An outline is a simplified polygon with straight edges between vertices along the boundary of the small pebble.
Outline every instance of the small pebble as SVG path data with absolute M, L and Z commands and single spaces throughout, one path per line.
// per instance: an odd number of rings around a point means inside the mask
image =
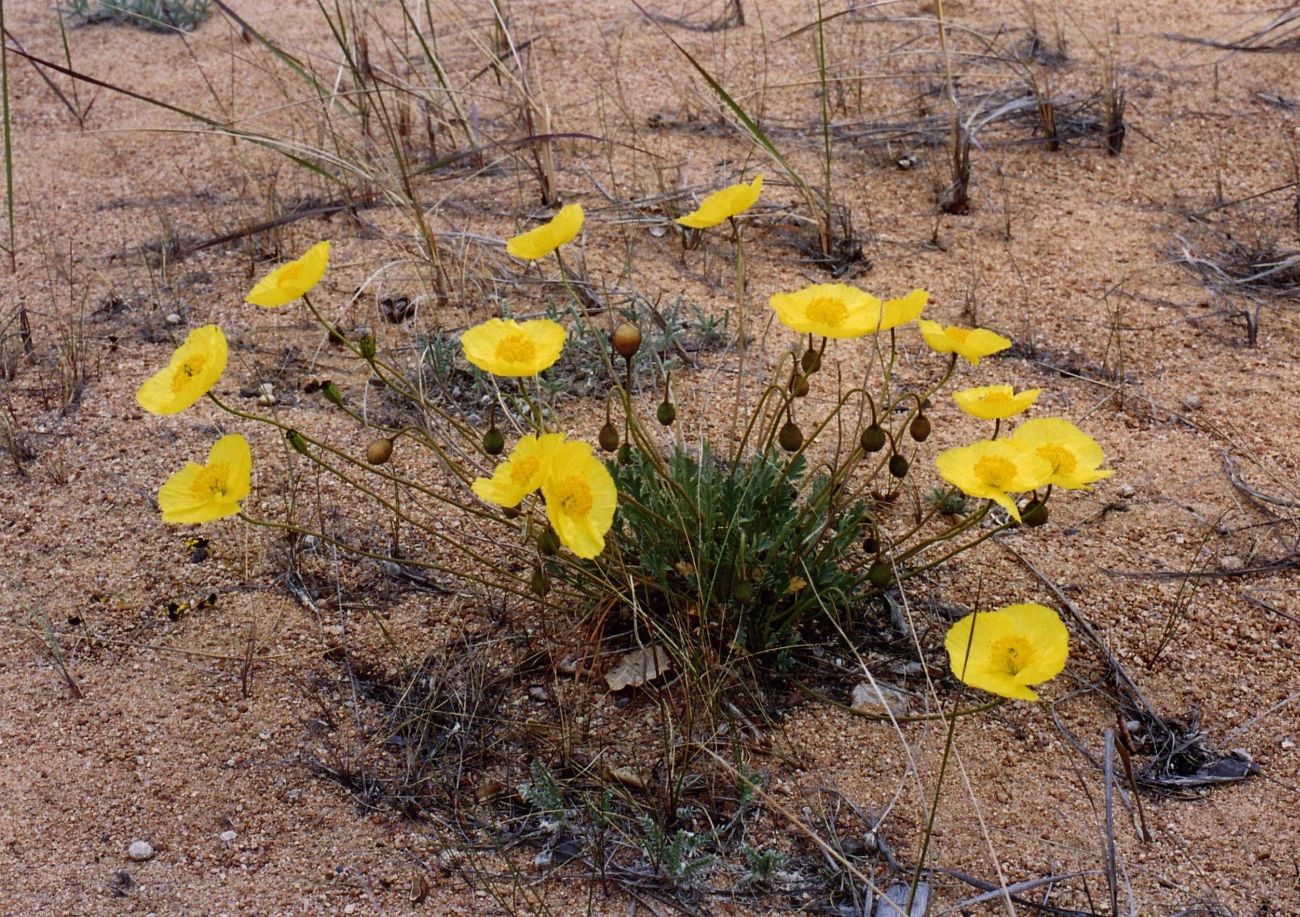
M 259 387 L 258 401 L 261 406 L 268 407 L 272 406 L 276 404 L 276 399 L 274 393 L 274 387 L 272 383 L 261 383 Z
M 1280 747 L 1284 750 L 1291 750 L 1296 747 L 1296 743 L 1289 738 L 1281 740 Z
M 131 860 L 139 862 L 146 861 L 152 858 L 155 853 L 154 849 L 149 842 L 142 840 L 136 840 L 131 843 L 128 848 L 128 855 Z
M 1135 488 L 1130 484 L 1123 484 L 1118 490 L 1118 495 L 1123 498 L 1131 498 L 1135 493 Z
M 1233 571 L 1240 570 L 1243 566 L 1243 561 L 1239 556 L 1230 554 L 1219 557 L 1219 565 L 1221 569 L 1228 571 Z
M 238 836 L 237 832 L 233 830 L 228 830 L 220 833 L 220 840 L 224 843 L 229 844 L 235 841 Z
M 177 325 L 181 323 L 182 317 L 179 313 L 173 312 L 168 314 L 165 318 L 166 323 L 170 325 Z
M 543 686 L 531 686 L 528 691 L 529 697 L 535 701 L 544 702 L 550 699 L 549 692 Z
M 1183 403 L 1186 408 L 1190 410 L 1195 410 L 1201 407 L 1202 402 L 1199 396 L 1193 394 L 1185 397 Z

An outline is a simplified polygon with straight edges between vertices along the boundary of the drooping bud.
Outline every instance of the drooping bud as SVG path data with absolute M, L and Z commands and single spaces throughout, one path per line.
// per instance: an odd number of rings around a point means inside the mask
M 642 332 L 636 325 L 629 322 L 622 322 L 614 331 L 611 336 L 611 342 L 614 349 L 618 354 L 629 360 L 637 353 L 642 342 Z
M 879 589 L 884 589 L 891 585 L 894 579 L 893 572 L 890 565 L 883 561 L 876 561 L 871 564 L 868 573 L 868 579 L 871 584 Z
M 806 375 L 810 375 L 818 371 L 821 366 L 821 354 L 810 348 L 803 353 L 800 362 L 801 367 Z
M 326 381 L 321 387 L 321 391 L 326 399 L 337 406 L 343 407 L 343 400 L 341 392 L 335 383 L 331 381 Z
M 484 450 L 488 455 L 495 456 L 500 455 L 504 449 L 505 441 L 503 434 L 495 426 L 491 426 L 484 434 L 482 441 L 482 446 Z
M 539 530 L 536 536 L 536 543 L 539 550 L 542 555 L 547 556 L 553 555 L 559 550 L 560 544 L 558 536 L 551 527 L 548 526 Z
M 778 442 L 783 450 L 790 452 L 796 452 L 802 447 L 804 440 L 803 434 L 799 427 L 791 420 L 787 420 L 778 433 Z
M 376 439 L 369 444 L 366 454 L 367 462 L 373 465 L 381 465 L 389 461 L 393 452 L 394 440 L 384 437 Z
M 863 545 L 863 549 L 866 553 L 874 555 L 879 552 L 880 544 L 878 538 L 873 535 L 868 535 L 864 540 Z
M 1049 511 L 1046 501 L 1039 499 L 1032 499 L 1025 506 L 1021 512 L 1021 518 L 1022 524 L 1028 527 L 1039 527 L 1049 522 Z
M 874 423 L 862 431 L 860 439 L 860 445 L 865 453 L 873 453 L 881 451 L 888 442 L 888 436 L 884 430 L 879 424 Z
M 676 418 L 677 413 L 675 407 L 672 403 L 665 399 L 658 407 L 656 414 L 657 419 L 660 424 L 664 426 L 668 426 L 672 425 Z
M 930 435 L 932 428 L 931 423 L 924 413 L 918 412 L 909 427 L 909 433 L 912 439 L 917 442 L 924 442 Z
M 616 460 L 619 465 L 627 465 L 631 463 L 633 456 L 632 446 L 625 442 L 618 449 Z
M 598 443 L 601 449 L 606 452 L 612 452 L 618 449 L 620 442 L 620 436 L 618 431 L 611 421 L 607 420 L 598 433 Z
M 896 453 L 889 460 L 888 467 L 890 474 L 895 477 L 900 479 L 906 476 L 910 467 L 908 460 L 900 454 Z
M 359 339 L 358 348 L 362 358 L 368 361 L 373 361 L 376 354 L 376 342 L 372 335 L 366 334 Z
M 301 454 L 308 455 L 308 444 L 304 436 L 295 430 L 290 429 L 285 431 L 285 435 L 286 439 L 293 449 Z
M 791 380 L 789 386 L 790 392 L 796 397 L 805 397 L 808 395 L 810 386 L 809 379 L 807 375 L 796 374 Z
M 534 594 L 540 598 L 544 597 L 550 590 L 550 578 L 540 564 L 534 565 L 530 581 L 530 587 Z

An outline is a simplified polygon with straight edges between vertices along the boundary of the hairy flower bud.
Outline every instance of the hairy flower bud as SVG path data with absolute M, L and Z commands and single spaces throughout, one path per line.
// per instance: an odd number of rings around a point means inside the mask
M 889 460 L 888 467 L 890 474 L 895 477 L 900 479 L 906 476 L 910 467 L 908 460 L 900 454 L 896 453 Z
M 366 333 L 359 341 L 358 348 L 363 359 L 371 361 L 376 357 L 376 343 L 374 337 Z
M 801 368 L 803 369 L 804 373 L 809 375 L 818 371 L 821 366 L 821 354 L 809 348 L 803 354 L 800 361 Z
M 384 437 L 376 439 L 369 444 L 366 454 L 366 461 L 373 465 L 381 465 L 389 461 L 393 452 L 394 440 Z
M 495 426 L 491 426 L 485 433 L 482 440 L 482 446 L 484 450 L 488 455 L 495 456 L 500 455 L 504 449 L 505 443 L 503 434 Z
M 554 555 L 559 549 L 560 545 L 559 538 L 552 528 L 548 526 L 538 531 L 536 537 L 536 543 L 540 553 L 546 556 Z
M 890 565 L 883 561 L 876 561 L 871 564 L 868 573 L 868 579 L 871 584 L 879 589 L 884 589 L 891 585 L 894 579 L 893 572 Z
M 808 375 L 795 375 L 791 380 L 789 387 L 790 392 L 796 397 L 805 397 L 808 395 L 810 386 Z
M 294 450 L 304 455 L 308 455 L 308 444 L 304 436 L 295 430 L 290 429 L 285 431 L 285 435 L 286 439 Z
M 802 447 L 804 440 L 803 434 L 799 427 L 792 421 L 787 421 L 778 433 L 778 442 L 783 450 L 790 452 L 796 452 Z
M 665 399 L 658 407 L 656 414 L 657 419 L 660 424 L 664 426 L 668 426 L 672 425 L 676 418 L 677 413 L 674 405 Z
M 1039 527 L 1049 522 L 1049 511 L 1046 501 L 1039 499 L 1032 499 L 1025 506 L 1021 512 L 1021 518 L 1022 524 L 1028 527 Z
M 337 406 L 342 407 L 343 401 L 341 392 L 335 383 L 331 381 L 326 381 L 321 387 L 321 391 L 326 399 Z
M 636 325 L 629 322 L 623 322 L 615 329 L 611 336 L 611 342 L 615 351 L 626 359 L 630 359 L 637 353 L 642 342 L 642 332 Z
M 912 439 L 917 442 L 924 442 L 930 435 L 932 428 L 931 422 L 924 414 L 919 412 L 909 426 L 909 433 Z
M 620 436 L 618 430 L 610 421 L 606 421 L 598 433 L 598 443 L 601 449 L 606 452 L 613 452 L 618 449 L 620 442 Z
M 540 598 L 544 597 L 550 590 L 550 579 L 544 569 L 539 565 L 535 565 L 530 580 L 530 587 L 534 594 Z
M 862 432 L 860 439 L 860 445 L 865 453 L 873 453 L 881 451 L 888 442 L 888 437 L 884 429 L 877 424 L 873 423 Z

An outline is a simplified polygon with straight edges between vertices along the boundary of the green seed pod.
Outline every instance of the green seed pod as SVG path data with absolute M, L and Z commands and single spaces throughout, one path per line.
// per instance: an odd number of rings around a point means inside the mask
M 890 565 L 882 561 L 876 561 L 871 564 L 868 573 L 868 579 L 871 584 L 879 589 L 884 589 L 891 585 L 894 579 L 892 570 Z
M 907 475 L 910 466 L 908 460 L 900 454 L 895 453 L 889 460 L 888 467 L 890 474 L 895 477 L 901 479 Z
M 486 431 L 483 437 L 482 444 L 483 449 L 488 455 L 495 456 L 500 455 L 504 449 L 505 443 L 503 434 L 494 426 Z
M 375 357 L 376 353 L 376 343 L 372 335 L 366 334 L 359 341 L 359 350 L 362 358 L 368 361 L 372 361 Z
M 930 435 L 932 428 L 931 421 L 922 413 L 918 412 L 909 427 L 909 433 L 912 439 L 917 442 L 924 442 Z
M 664 426 L 668 426 L 672 425 L 676 418 L 677 413 L 674 405 L 665 399 L 658 407 L 656 414 L 657 419 L 660 424 Z
M 394 443 L 392 439 L 381 437 L 371 442 L 367 448 L 366 457 L 367 462 L 373 465 L 382 465 L 389 461 L 392 455 Z
M 778 433 L 778 442 L 783 450 L 790 452 L 796 452 L 802 447 L 804 440 L 803 434 L 799 427 L 792 421 L 787 421 Z
M 544 597 L 550 591 L 550 579 L 544 569 L 539 565 L 535 565 L 530 580 L 530 587 L 534 594 L 540 598 Z
M 285 437 L 293 449 L 301 454 L 308 455 L 308 444 L 305 438 L 296 430 L 290 429 L 285 431 Z
M 629 360 L 635 355 L 642 343 L 642 332 L 636 325 L 629 322 L 623 322 L 615 329 L 611 336 L 611 342 L 614 349 L 618 354 Z
M 809 375 L 818 371 L 821 366 L 821 355 L 815 350 L 809 349 L 804 352 L 799 363 L 805 374 Z
M 321 391 L 326 399 L 337 406 L 343 407 L 343 398 L 341 392 L 335 383 L 331 381 L 326 381 L 321 387 Z
M 881 451 L 888 442 L 888 437 L 884 429 L 877 424 L 874 423 L 863 431 L 860 438 L 860 445 L 865 453 L 873 453 Z
M 552 528 L 548 527 L 539 530 L 536 536 L 536 541 L 539 552 L 545 556 L 553 555 L 559 550 L 560 544 L 558 537 Z
M 1022 524 L 1028 527 L 1039 527 L 1049 522 L 1049 510 L 1045 501 L 1038 499 L 1032 499 L 1025 506 L 1021 512 L 1021 518 Z
M 608 420 L 601 428 L 598 434 L 598 443 L 603 451 L 608 452 L 613 452 L 619 448 L 620 440 L 620 436 L 616 427 Z

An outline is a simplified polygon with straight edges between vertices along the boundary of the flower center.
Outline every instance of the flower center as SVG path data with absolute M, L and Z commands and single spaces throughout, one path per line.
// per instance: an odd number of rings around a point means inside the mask
M 1033 655 L 1033 646 L 1025 637 L 1017 635 L 1009 635 L 996 640 L 991 650 L 991 658 L 994 669 L 1015 677 L 1031 663 Z
M 983 456 L 974 463 L 974 471 L 977 477 L 984 482 L 1000 490 L 1007 490 L 1016 477 L 1017 469 L 1015 464 L 1009 459 L 999 456 Z
M 578 476 L 570 476 L 563 481 L 560 490 L 559 502 L 561 511 L 569 516 L 581 517 L 585 516 L 592 510 L 594 503 L 593 494 L 590 486 L 584 479 Z
M 292 262 L 282 267 L 277 278 L 278 286 L 285 287 L 292 286 L 298 280 L 302 270 L 302 266 L 295 262 Z
M 944 330 L 945 335 L 958 345 L 964 345 L 972 333 L 972 329 L 957 327 L 951 327 Z
M 524 487 L 533 479 L 541 464 L 540 459 L 535 456 L 517 457 L 511 464 L 511 469 L 509 473 L 510 480 L 517 486 Z
M 1012 403 L 1012 396 L 1008 393 L 1004 391 L 995 391 L 985 395 L 983 400 L 988 407 L 993 408 L 1006 408 Z
M 848 309 L 840 299 L 832 297 L 818 297 L 808 304 L 806 312 L 807 317 L 810 321 L 834 327 L 840 325 L 848 315 Z
M 495 354 L 498 359 L 508 363 L 525 364 L 532 362 L 536 356 L 536 346 L 531 339 L 521 332 L 516 331 L 509 333 L 501 339 L 496 348 Z
M 216 463 L 202 469 L 196 477 L 191 488 L 192 495 L 201 500 L 211 500 L 225 496 L 228 473 L 228 467 L 223 463 Z
M 171 389 L 173 393 L 178 392 L 188 384 L 191 379 L 201 373 L 207 361 L 207 357 L 202 354 L 194 354 L 182 362 L 178 367 L 171 380 Z
M 1041 445 L 1037 448 L 1037 454 L 1051 463 L 1056 473 L 1068 476 L 1074 472 L 1078 464 L 1075 455 L 1068 449 L 1058 444 L 1050 443 Z

